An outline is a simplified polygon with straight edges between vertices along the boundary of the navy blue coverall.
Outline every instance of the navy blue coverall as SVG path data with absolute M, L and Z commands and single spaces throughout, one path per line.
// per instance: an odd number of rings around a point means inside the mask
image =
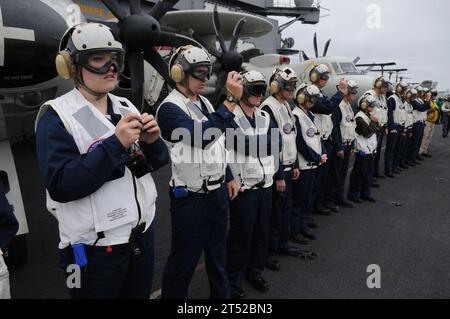
M 125 172 L 125 163 L 129 160 L 129 155 L 115 135 L 106 139 L 88 154 L 80 154 L 77 145 L 54 110 L 51 109 L 44 114 L 37 127 L 37 152 L 41 174 L 44 180 L 44 184 L 52 199 L 62 204 L 81 199 L 94 193 L 106 183 L 123 177 Z M 153 277 L 154 253 L 153 231 L 152 226 L 137 240 L 142 254 L 135 256 L 132 252 L 128 244 L 113 246 L 110 251 L 103 247 L 86 247 L 88 262 L 87 270 L 81 272 L 81 289 L 68 289 L 72 298 L 149 298 Z M 160 139 L 150 146 L 141 142 L 140 146 L 150 165 L 156 170 L 168 163 L 169 157 L 165 143 Z M 60 252 L 60 266 L 65 272 L 69 264 L 75 264 L 72 250 L 70 246 Z M 111 122 L 116 126 L 122 116 L 114 113 L 110 99 L 108 102 L 108 107 L 107 111 Z

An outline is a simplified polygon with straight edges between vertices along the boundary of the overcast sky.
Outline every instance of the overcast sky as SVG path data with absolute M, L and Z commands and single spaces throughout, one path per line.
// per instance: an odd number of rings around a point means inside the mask
M 309 56 L 314 56 L 313 41 L 314 32 L 318 33 L 319 51 L 321 56 L 325 43 L 328 38 L 333 39 L 328 55 L 353 57 L 361 56 L 361 63 L 384 62 L 397 62 L 397 67 L 410 69 L 404 76 L 414 78 L 407 82 L 422 82 L 422 80 L 433 80 L 439 82 L 438 89 L 443 90 L 450 89 L 450 1 L 441 0 L 322 0 L 321 6 L 331 9 L 330 16 L 322 19 L 317 25 L 305 25 L 298 22 L 283 32 L 283 37 L 293 37 L 296 43 L 294 48 L 305 50 Z M 380 9 L 380 28 L 369 28 L 367 22 L 371 14 L 366 11 L 371 4 L 377 4 Z M 282 18 L 279 22 L 285 22 L 289 19 Z M 326 10 L 321 14 L 329 14 Z

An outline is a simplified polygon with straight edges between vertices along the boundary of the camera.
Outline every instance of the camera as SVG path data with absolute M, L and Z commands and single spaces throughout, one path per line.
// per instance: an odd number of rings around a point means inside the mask
M 140 149 L 136 148 L 136 146 L 130 149 L 130 157 L 126 164 L 128 168 L 136 178 L 140 178 L 146 175 L 152 171 L 152 168 L 148 162 L 147 159 Z

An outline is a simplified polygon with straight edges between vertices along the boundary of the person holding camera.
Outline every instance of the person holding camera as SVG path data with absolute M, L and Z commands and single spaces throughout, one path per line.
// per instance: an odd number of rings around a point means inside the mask
M 169 65 L 170 76 L 176 84 L 175 88 L 160 105 L 157 111 L 157 119 L 161 126 L 162 137 L 169 147 L 172 164 L 172 175 L 169 185 L 169 189 L 172 230 L 171 250 L 164 272 L 162 284 L 162 299 L 187 299 L 189 285 L 203 251 L 205 252 L 205 261 L 210 287 L 210 298 L 215 299 L 225 299 L 231 297 L 226 267 L 226 245 L 229 199 L 233 200 L 237 195 L 237 186 L 230 176 L 226 176 L 227 164 L 225 138 L 225 129 L 230 127 L 234 117 L 233 113 L 238 99 L 242 96 L 242 81 L 238 72 L 229 72 L 226 85 L 230 96 L 216 111 L 208 100 L 201 95 L 212 72 L 211 60 L 209 54 L 201 48 L 190 46 L 184 46 L 177 49 L 172 56 Z
M 359 110 L 355 117 L 356 125 L 356 154 L 353 169 L 350 178 L 350 183 L 348 193 L 348 199 L 354 203 L 361 204 L 362 200 L 374 203 L 375 199 L 371 195 L 371 188 L 373 175 L 374 164 L 377 148 L 377 138 L 376 134 L 378 130 L 378 125 L 379 119 L 374 113 L 377 107 L 378 100 L 371 95 L 365 95 L 358 102 Z
M 123 71 L 125 53 L 121 43 L 115 40 L 111 31 L 107 26 L 96 23 L 83 23 L 70 28 L 62 38 L 56 60 L 56 67 L 60 76 L 74 81 L 75 87 L 72 91 L 54 100 L 46 102 L 40 109 L 36 122 L 37 151 L 40 170 L 47 190 L 47 208 L 58 220 L 60 239 L 60 263 L 69 279 L 72 272 L 81 276 L 78 285 L 68 285 L 71 298 L 149 298 L 153 279 L 154 248 L 152 223 L 155 215 L 156 187 L 150 173 L 168 163 L 169 158 L 166 146 L 160 137 L 160 129 L 153 116 L 141 113 L 129 100 L 109 94 L 116 86 L 119 73 Z

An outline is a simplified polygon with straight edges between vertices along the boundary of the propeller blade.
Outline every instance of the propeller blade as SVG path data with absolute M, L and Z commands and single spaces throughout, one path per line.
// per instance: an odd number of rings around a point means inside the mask
M 237 24 L 234 30 L 233 34 L 233 38 L 232 38 L 229 51 L 235 51 L 236 47 L 238 41 L 243 27 L 247 21 L 245 17 L 241 19 L 240 19 Z
M 309 61 L 310 59 L 308 55 L 303 51 L 302 52 L 302 56 L 305 61 Z
M 126 17 L 127 15 L 127 13 L 123 7 L 115 0 L 102 0 L 103 4 L 110 10 L 119 21 L 123 21 Z
M 329 47 L 331 43 L 332 39 L 329 39 L 326 43 L 324 50 L 323 56 L 326 57 L 328 52 Z
M 144 73 L 143 55 L 139 52 L 128 52 L 128 62 L 130 70 L 130 74 L 132 91 L 132 101 L 135 106 L 139 109 L 141 109 L 143 105 L 143 95 Z
M 159 46 L 168 46 L 176 48 L 187 45 L 193 45 L 198 47 L 202 47 L 202 45 L 192 38 L 178 34 L 169 32 L 167 32 L 161 31 L 161 36 L 159 40 L 156 45 Z
M 175 87 L 173 82 L 170 77 L 167 63 L 166 63 L 156 49 L 152 47 L 153 48 L 147 48 L 144 52 L 144 57 L 146 61 L 152 65 L 155 70 L 159 73 L 170 86 Z
M 189 32 L 190 37 L 200 44 L 201 46 L 202 47 L 207 50 L 210 54 L 219 59 L 222 55 L 219 51 L 213 48 L 208 47 L 201 37 L 191 28 L 190 27 Z
M 179 0 L 160 0 L 154 5 L 149 13 L 152 16 L 157 20 L 159 21 L 163 16 L 179 2 Z
M 361 58 L 359 56 L 357 57 L 353 60 L 353 64 L 355 64 L 355 65 L 359 62 Z
M 315 32 L 313 41 L 315 53 L 316 58 L 319 58 L 318 49 L 317 36 L 317 32 L 316 34 Z
M 219 106 L 224 101 L 225 95 L 224 91 L 226 90 L 226 82 L 228 74 L 226 71 L 222 70 L 219 74 L 217 79 L 216 88 L 213 98 L 213 105 L 215 106 Z
M 223 53 L 227 52 L 224 39 L 222 33 L 222 28 L 219 16 L 217 9 L 217 5 L 215 5 L 213 15 L 213 24 L 216 35 Z
M 141 1 L 139 0 L 130 0 L 130 10 L 131 14 L 138 14 L 142 13 L 141 6 Z

